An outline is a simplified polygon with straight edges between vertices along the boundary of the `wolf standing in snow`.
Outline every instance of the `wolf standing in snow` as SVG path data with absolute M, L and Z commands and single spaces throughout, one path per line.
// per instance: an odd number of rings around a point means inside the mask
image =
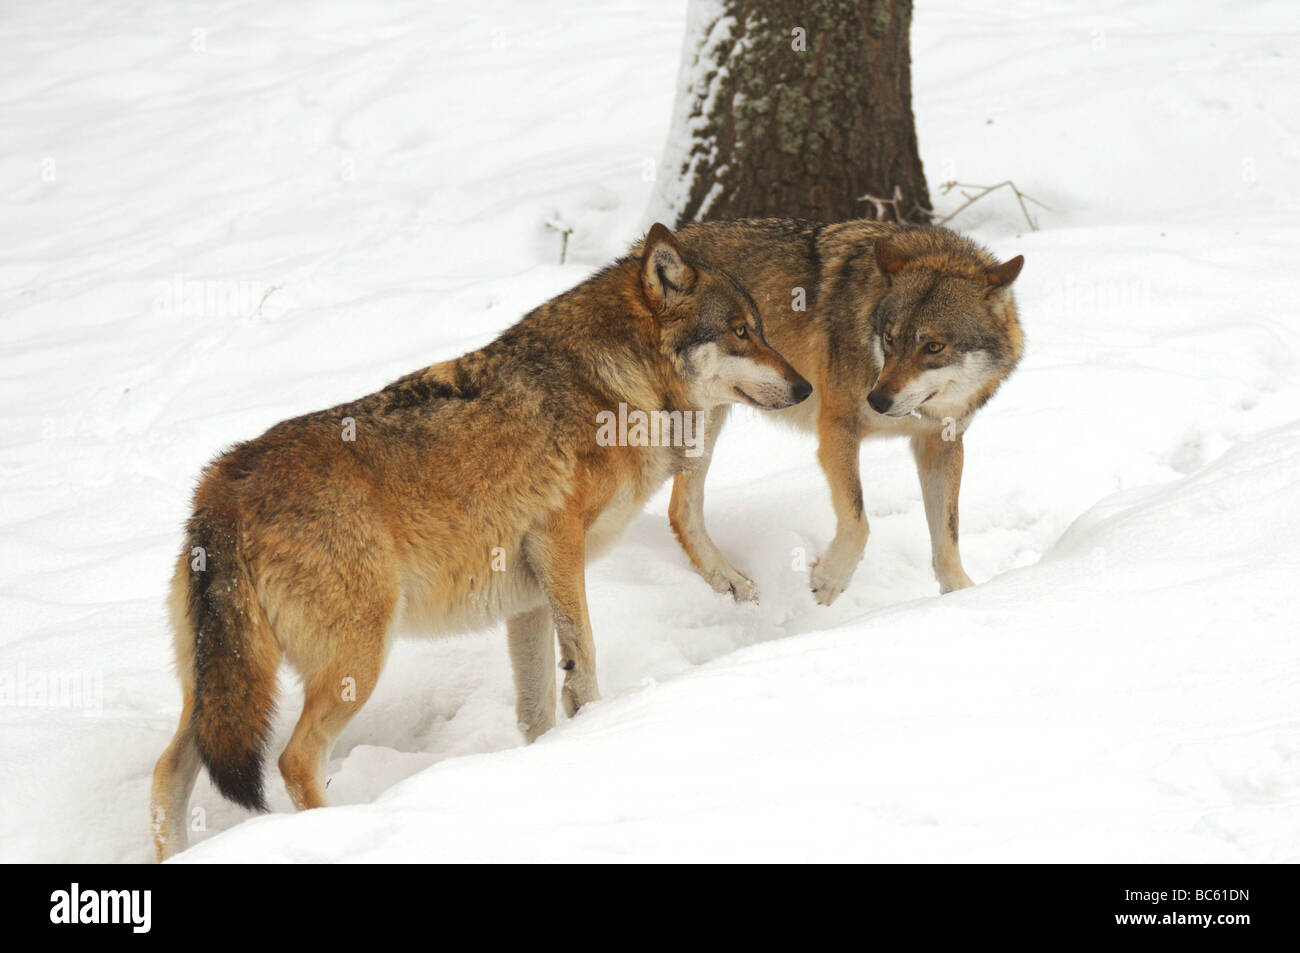
M 326 804 L 322 775 L 332 743 L 371 694 L 395 628 L 461 632 L 506 618 L 521 728 L 530 742 L 555 723 L 555 636 L 565 676 L 561 700 L 568 715 L 599 696 L 583 564 L 610 544 L 663 481 L 699 459 L 682 440 L 598 440 L 598 421 L 625 405 L 652 414 L 700 414 L 737 400 L 765 409 L 784 409 L 808 397 L 811 385 L 766 343 L 758 310 L 741 285 L 683 249 L 665 227 L 655 225 L 637 256 L 624 258 L 529 314 L 482 350 L 415 372 L 358 401 L 280 423 L 256 439 L 236 446 L 207 467 L 197 489 L 184 547 L 172 581 L 170 607 L 183 704 L 178 731 L 155 767 L 151 805 L 155 846 L 160 860 L 185 847 L 187 802 L 201 763 L 224 796 L 249 808 L 264 808 L 261 761 L 269 735 L 279 663 L 286 658 L 302 675 L 304 710 L 278 763 L 292 801 L 300 810 Z
M 862 220 L 826 225 L 795 220 L 767 219 L 702 223 L 680 230 L 681 244 L 733 274 L 749 289 L 763 314 L 770 342 L 814 385 L 814 399 L 775 415 L 819 436 L 818 458 L 829 484 L 838 529 L 828 549 L 811 569 L 811 587 L 817 601 L 829 605 L 843 592 L 862 557 L 868 536 L 859 468 L 859 444 L 865 437 L 908 436 L 918 471 L 931 541 L 933 567 L 943 592 L 973 585 L 962 565 L 958 545 L 958 498 L 963 465 L 963 435 L 972 419 L 1019 362 L 1023 341 L 1011 287 L 1023 264 L 1022 255 L 1001 263 L 975 243 L 944 228 L 900 226 Z M 756 596 L 752 582 L 732 565 L 709 537 L 703 522 L 703 490 L 712 448 L 726 415 L 721 411 L 709 431 L 702 465 L 676 476 L 669 510 L 672 527 L 696 569 L 718 590 L 746 600 Z

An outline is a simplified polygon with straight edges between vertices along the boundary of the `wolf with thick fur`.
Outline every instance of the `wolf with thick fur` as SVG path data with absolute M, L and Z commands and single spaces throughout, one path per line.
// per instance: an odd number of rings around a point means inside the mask
M 1001 263 L 978 244 L 944 228 L 901 226 L 862 220 L 833 224 L 773 219 L 701 223 L 680 230 L 681 244 L 732 274 L 749 290 L 764 316 L 767 339 L 814 385 L 814 399 L 773 415 L 818 435 L 818 458 L 828 482 L 838 528 L 827 550 L 811 568 L 811 588 L 817 601 L 829 605 L 844 591 L 864 553 L 868 533 L 859 468 L 859 443 L 867 437 L 906 436 L 915 459 L 931 541 L 933 567 L 943 593 L 972 585 L 958 548 L 958 498 L 963 465 L 963 435 L 975 415 L 1012 371 L 1021 357 L 1023 340 L 1011 287 L 1023 264 L 1022 255 Z M 757 596 L 752 582 L 729 561 L 708 536 L 703 519 L 704 483 L 713 446 L 726 414 L 721 412 L 709 432 L 704 464 L 676 476 L 670 508 L 671 524 L 693 565 L 718 590 L 746 600 Z
M 153 772 L 152 813 L 155 847 L 160 860 L 185 847 L 187 802 L 201 764 L 222 794 L 245 807 L 265 809 L 261 764 L 270 733 L 278 666 L 287 659 L 304 684 L 304 709 L 278 763 L 290 796 L 299 810 L 326 804 L 323 773 L 334 739 L 370 696 L 396 628 L 462 632 L 506 619 L 521 729 L 530 742 L 555 723 L 555 637 L 565 675 L 561 701 L 568 716 L 598 697 L 594 649 L 584 587 L 584 561 L 607 548 L 662 483 L 697 459 L 684 439 L 647 440 L 644 425 L 628 439 L 602 439 L 601 419 L 628 409 L 672 423 L 697 414 L 696 435 L 706 434 L 708 410 L 738 400 L 763 409 L 783 409 L 807 397 L 811 387 L 765 340 L 759 313 L 741 285 L 682 249 L 663 225 L 653 227 L 639 256 L 624 258 L 537 309 L 481 350 L 417 371 L 360 400 L 287 421 L 222 455 L 203 472 L 172 583 L 170 609 L 183 703 L 178 731 Z

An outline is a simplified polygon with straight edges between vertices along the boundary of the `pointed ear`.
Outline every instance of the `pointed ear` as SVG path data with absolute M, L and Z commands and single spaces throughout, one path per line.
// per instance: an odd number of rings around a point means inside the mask
M 989 287 L 987 294 L 991 295 L 1008 287 L 1016 278 L 1024 265 L 1024 259 L 1021 254 L 1005 262 L 987 269 L 985 273 L 985 279 Z
M 892 277 L 900 272 L 908 262 L 908 257 L 888 241 L 884 239 L 877 239 L 874 243 L 874 250 L 875 258 L 879 272 L 885 279 L 887 284 L 892 282 Z
M 646 236 L 641 278 L 644 295 L 652 311 L 658 314 L 672 307 L 693 290 L 698 276 L 694 268 L 687 264 L 683 251 L 672 233 L 662 223 L 655 223 Z

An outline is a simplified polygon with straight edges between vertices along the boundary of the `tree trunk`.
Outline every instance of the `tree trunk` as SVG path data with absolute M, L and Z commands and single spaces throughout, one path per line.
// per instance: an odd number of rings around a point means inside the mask
M 693 221 L 770 216 L 832 221 L 864 217 L 928 223 L 932 209 L 917 146 L 911 103 L 910 52 L 911 0 L 691 0 L 673 123 L 649 213 L 677 228 Z M 892 202 L 882 207 L 864 199 L 867 195 Z

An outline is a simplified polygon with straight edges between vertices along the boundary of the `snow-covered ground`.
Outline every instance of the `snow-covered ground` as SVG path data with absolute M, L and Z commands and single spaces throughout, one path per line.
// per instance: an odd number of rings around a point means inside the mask
M 956 208 L 939 183 L 1014 181 L 1050 207 L 1031 234 L 1009 194 L 990 195 L 956 220 L 1001 254 L 1028 258 L 1017 292 L 1029 342 L 1024 364 L 970 431 L 962 503 L 963 554 L 978 588 L 938 598 L 915 475 L 902 444 L 863 448 L 871 543 L 851 587 L 831 609 L 814 604 L 793 553 L 826 545 L 834 524 L 811 441 L 744 412 L 723 437 L 709 482 L 712 535 L 762 587 L 759 606 L 736 606 L 696 578 L 667 530 L 665 492 L 587 577 L 605 699 L 527 749 L 516 732 L 504 632 L 398 644 L 373 699 L 343 734 L 330 766 L 332 809 L 294 816 L 270 759 L 271 815 L 251 818 L 198 781 L 194 860 L 631 860 L 722 859 L 1268 861 L 1300 859 L 1300 226 L 1300 31 L 1292 2 L 917 3 L 913 50 L 918 135 L 937 205 Z M 619 0 L 566 7 L 514 2 L 10 4 L 0 22 L 0 442 L 0 860 L 147 860 L 147 779 L 180 706 L 161 603 L 196 472 L 220 449 L 285 417 L 369 392 L 404 372 L 482 344 L 531 307 L 574 283 L 636 236 L 668 128 L 686 13 L 683 0 Z M 297 716 L 298 690 L 286 673 L 275 750 Z M 553 221 L 574 229 L 565 266 Z

